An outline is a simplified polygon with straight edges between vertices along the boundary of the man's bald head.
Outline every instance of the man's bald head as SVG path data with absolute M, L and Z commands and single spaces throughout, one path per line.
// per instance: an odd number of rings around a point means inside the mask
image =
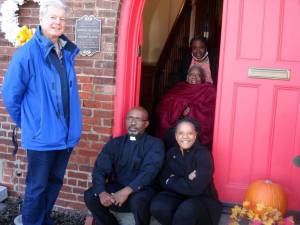
M 146 109 L 140 106 L 136 106 L 136 107 L 131 108 L 129 112 L 128 111 L 128 115 L 131 111 L 138 111 L 142 113 L 143 114 L 143 118 L 144 120 L 148 120 L 149 115 Z

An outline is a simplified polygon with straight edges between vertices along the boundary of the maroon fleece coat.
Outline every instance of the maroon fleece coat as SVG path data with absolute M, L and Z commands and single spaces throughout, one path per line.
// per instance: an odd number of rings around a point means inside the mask
M 178 119 L 182 117 L 183 112 L 188 106 L 190 109 L 189 116 L 197 120 L 201 124 L 201 129 L 200 140 L 202 144 L 207 144 L 212 141 L 214 118 L 215 105 L 216 95 L 216 89 L 212 84 L 208 83 L 193 84 L 189 84 L 185 82 L 181 82 L 177 84 L 170 90 L 167 93 L 160 101 L 156 110 L 156 114 L 158 121 L 157 136 L 162 138 L 165 134 L 167 130 L 173 126 Z

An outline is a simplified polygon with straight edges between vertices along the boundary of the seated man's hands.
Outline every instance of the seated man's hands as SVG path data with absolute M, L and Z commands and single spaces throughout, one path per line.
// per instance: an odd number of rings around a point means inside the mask
M 99 195 L 100 201 L 103 206 L 108 207 L 112 205 L 114 202 L 115 204 L 115 201 L 113 197 L 109 193 L 105 192 L 101 192 Z
M 112 194 L 112 198 L 114 199 L 114 204 L 117 206 L 121 207 L 126 200 L 127 200 L 129 196 L 133 191 L 131 187 L 127 186 L 118 191 Z

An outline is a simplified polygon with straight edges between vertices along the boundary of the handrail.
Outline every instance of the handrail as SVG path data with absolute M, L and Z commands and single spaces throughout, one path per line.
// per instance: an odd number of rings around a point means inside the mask
M 179 70 L 178 63 L 175 61 L 180 61 L 188 49 L 188 43 L 190 24 L 190 16 L 192 8 L 191 0 L 186 0 L 180 10 L 176 18 L 173 26 L 168 36 L 167 40 L 161 53 L 156 67 L 155 78 L 155 90 L 156 88 L 154 102 L 156 102 L 164 94 L 170 83 L 170 74 Z
M 184 1 L 179 11 L 173 24 L 173 26 L 168 36 L 162 51 L 159 58 L 158 63 L 159 65 L 159 63 L 163 57 L 167 54 L 169 47 L 172 43 L 172 41 L 171 41 L 176 33 L 176 31 L 178 28 L 179 22 L 181 18 L 182 20 L 183 11 L 184 13 L 187 9 L 188 5 L 188 1 Z

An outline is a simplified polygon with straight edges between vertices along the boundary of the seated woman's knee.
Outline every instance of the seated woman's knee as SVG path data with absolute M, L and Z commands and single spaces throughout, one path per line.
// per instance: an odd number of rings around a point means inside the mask
M 183 219 L 190 219 L 192 217 L 196 217 L 196 216 L 198 213 L 198 211 L 195 205 L 184 202 L 180 205 L 179 205 L 175 213 L 175 217 Z

